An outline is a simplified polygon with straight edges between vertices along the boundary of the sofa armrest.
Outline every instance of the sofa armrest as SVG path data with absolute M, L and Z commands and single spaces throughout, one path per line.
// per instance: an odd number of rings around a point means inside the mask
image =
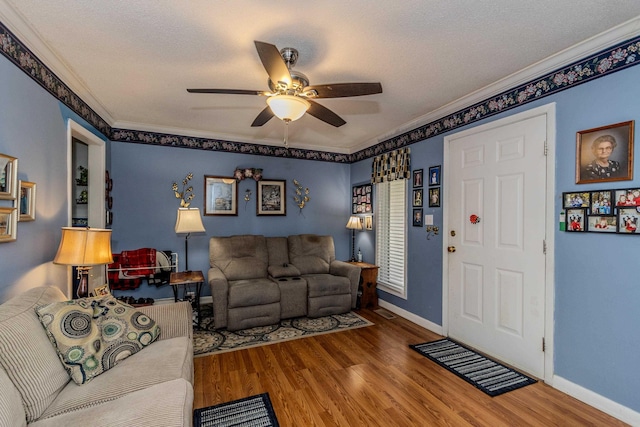
M 349 280 L 351 285 L 352 305 L 351 303 L 352 308 L 356 308 L 358 285 L 359 287 L 361 268 L 355 265 L 343 261 L 335 260 L 330 263 L 330 274 L 340 276 L 347 277 Z
M 183 301 L 178 303 L 158 304 L 149 306 L 139 307 L 138 310 L 144 313 L 156 322 L 161 329 L 159 340 L 162 340 L 182 336 L 192 338 L 193 329 L 192 324 L 193 320 L 192 315 L 192 308 L 189 302 Z
M 222 271 L 217 267 L 211 267 L 208 272 L 208 280 L 213 302 L 214 326 L 215 329 L 223 328 L 227 326 L 227 320 L 228 292 L 229 286 L 227 278 Z

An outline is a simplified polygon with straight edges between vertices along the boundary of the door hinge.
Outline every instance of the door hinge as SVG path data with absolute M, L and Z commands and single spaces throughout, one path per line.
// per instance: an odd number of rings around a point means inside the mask
M 545 342 L 545 338 L 543 336 L 542 341 L 542 352 L 545 352 L 546 348 Z
M 544 143 L 544 156 L 547 156 L 548 154 L 548 149 L 547 140 L 545 140 Z
M 547 248 L 546 241 L 547 240 L 543 240 L 543 254 L 547 255 L 546 254 Z

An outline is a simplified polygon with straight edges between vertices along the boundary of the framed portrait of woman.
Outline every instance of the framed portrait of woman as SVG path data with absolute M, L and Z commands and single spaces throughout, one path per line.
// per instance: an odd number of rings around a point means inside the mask
M 633 180 L 633 146 L 634 120 L 577 132 L 576 141 L 576 183 L 580 184 L 629 180 Z

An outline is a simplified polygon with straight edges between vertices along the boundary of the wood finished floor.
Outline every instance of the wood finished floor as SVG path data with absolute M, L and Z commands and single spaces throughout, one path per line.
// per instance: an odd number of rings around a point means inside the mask
M 194 408 L 201 408 L 261 393 L 268 392 L 281 426 L 566 426 L 622 426 L 626 424 L 540 382 L 496 397 L 490 397 L 411 349 L 407 345 L 435 340 L 441 337 L 400 317 L 388 320 L 369 310 L 362 310 L 358 313 L 375 323 L 374 326 L 317 336 L 210 356 L 195 358 Z

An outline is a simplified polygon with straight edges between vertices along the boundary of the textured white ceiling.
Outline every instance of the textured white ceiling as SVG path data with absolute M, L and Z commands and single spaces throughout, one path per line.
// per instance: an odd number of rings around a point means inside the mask
M 261 128 L 251 128 L 251 122 L 265 106 L 265 97 L 252 96 L 188 94 L 186 87 L 267 90 L 267 78 L 252 41 L 258 40 L 298 49 L 301 55 L 295 69 L 309 76 L 311 84 L 381 81 L 385 93 L 363 97 L 318 100 L 348 122 L 338 129 L 307 115 L 290 126 L 290 146 L 348 153 L 367 147 L 419 123 L 442 107 L 581 42 L 640 15 L 640 0 L 447 0 L 327 0 L 320 2 L 281 1 L 143 0 L 130 1 L 60 0 L 0 0 L 0 19 L 100 115 L 113 127 L 154 131 L 281 146 L 284 124 L 274 118 Z

